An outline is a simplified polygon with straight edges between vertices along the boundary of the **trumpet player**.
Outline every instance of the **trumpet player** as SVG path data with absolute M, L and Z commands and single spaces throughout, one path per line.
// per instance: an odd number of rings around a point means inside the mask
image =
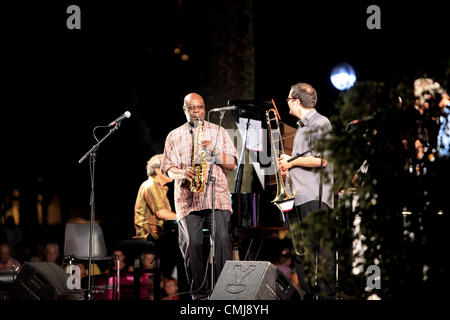
M 331 123 L 326 117 L 318 113 L 315 108 L 317 101 L 317 93 L 311 85 L 306 83 L 298 83 L 291 86 L 287 101 L 290 114 L 298 118 L 298 128 L 294 139 L 292 152 L 295 159 L 289 161 L 292 157 L 284 154 L 279 157 L 279 165 L 281 172 L 289 170 L 296 193 L 295 198 L 295 210 L 300 221 L 305 219 L 312 213 L 321 210 L 328 212 L 334 205 L 334 199 L 332 191 L 333 181 L 333 166 L 322 156 L 316 150 L 317 142 L 324 133 L 331 133 Z M 316 253 L 322 249 L 314 247 L 315 248 L 306 248 L 307 257 L 296 254 L 294 259 L 301 290 L 303 291 L 303 299 L 311 299 L 315 293 L 312 288 L 316 279 L 310 279 L 303 273 L 304 269 L 314 270 L 319 258 Z M 319 281 L 320 289 L 325 296 L 330 294 L 330 283 L 325 283 L 322 273 Z M 312 262 L 307 269 L 305 264 Z
M 206 273 L 206 256 L 203 252 L 203 227 L 205 222 L 210 231 L 214 230 L 214 258 L 215 264 L 214 273 L 215 277 L 219 276 L 226 261 L 232 259 L 232 247 L 229 223 L 232 210 L 230 194 L 227 182 L 226 172 L 236 169 L 238 154 L 229 135 L 224 128 L 209 122 L 205 121 L 205 106 L 204 99 L 198 93 L 189 93 L 184 99 L 183 110 L 186 116 L 187 122 L 169 133 L 166 139 L 161 169 L 175 180 L 174 194 L 176 214 L 179 228 L 179 244 L 183 257 L 191 294 L 193 300 L 206 299 L 209 291 Z M 206 187 L 207 175 L 214 156 L 215 164 L 212 169 L 212 177 L 215 177 L 214 200 L 214 219 L 212 215 L 212 201 L 213 192 L 212 184 Z M 216 227 L 211 226 L 213 220 Z

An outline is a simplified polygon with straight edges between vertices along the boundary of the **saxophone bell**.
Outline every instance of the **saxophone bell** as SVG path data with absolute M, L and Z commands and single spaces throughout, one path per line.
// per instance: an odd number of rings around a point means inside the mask
M 203 192 L 205 188 L 206 168 L 206 155 L 202 144 L 204 132 L 204 121 L 198 118 L 194 119 L 194 136 L 192 156 L 191 163 L 195 173 L 194 178 L 190 182 L 190 188 L 191 192 L 198 193 Z

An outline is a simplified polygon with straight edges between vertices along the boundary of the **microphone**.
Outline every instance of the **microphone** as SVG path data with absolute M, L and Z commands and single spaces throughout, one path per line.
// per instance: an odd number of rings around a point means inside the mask
M 360 119 L 353 120 L 349 123 L 356 124 L 360 122 L 371 120 L 375 117 L 372 115 L 368 116 L 367 116 Z
M 356 119 L 349 122 L 346 127 L 346 130 L 348 130 L 348 127 L 351 125 L 357 124 L 361 122 L 368 121 L 374 119 L 375 115 L 375 113 L 374 113 L 371 115 L 367 116 L 360 119 Z
M 125 113 L 116 119 L 107 126 L 110 127 L 115 125 L 119 123 L 126 118 L 129 118 L 131 115 L 132 114 L 128 111 L 125 112 Z
M 210 110 L 210 112 L 216 112 L 221 111 L 219 112 L 230 111 L 235 110 L 238 108 L 235 106 L 229 106 L 227 107 L 215 108 Z

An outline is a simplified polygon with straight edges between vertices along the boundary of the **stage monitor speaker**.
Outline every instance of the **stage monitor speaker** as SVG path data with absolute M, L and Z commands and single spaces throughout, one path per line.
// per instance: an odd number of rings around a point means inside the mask
M 297 290 L 281 271 L 274 265 L 267 261 L 234 261 L 228 260 L 225 264 L 212 293 L 210 300 L 299 300 L 300 296 Z
M 12 284 L 11 288 L 6 297 L 7 300 L 84 300 L 84 291 L 81 289 L 69 289 L 67 285 L 67 279 L 69 278 L 69 274 L 65 272 L 63 268 L 53 263 L 41 262 L 25 262 L 18 274 L 17 277 Z

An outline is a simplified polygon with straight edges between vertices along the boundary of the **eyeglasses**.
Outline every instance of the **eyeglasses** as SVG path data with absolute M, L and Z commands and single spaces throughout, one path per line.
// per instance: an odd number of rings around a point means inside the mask
M 187 109 L 189 111 L 194 111 L 195 109 L 200 110 L 206 107 L 204 106 L 206 105 L 198 105 L 196 106 L 183 106 L 183 108 Z
M 286 97 L 286 102 L 289 102 L 289 100 L 294 100 L 299 98 L 292 98 L 288 97 L 287 99 Z

